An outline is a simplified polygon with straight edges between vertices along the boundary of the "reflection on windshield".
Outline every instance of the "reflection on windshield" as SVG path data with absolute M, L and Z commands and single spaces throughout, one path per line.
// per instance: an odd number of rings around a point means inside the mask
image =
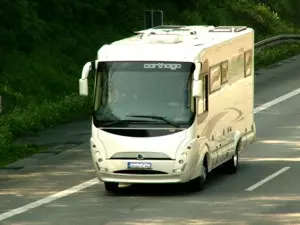
M 166 62 L 163 64 L 158 64 L 151 62 L 107 62 L 99 64 L 100 71 L 96 78 L 95 102 L 94 115 L 94 120 L 100 121 L 104 123 L 105 121 L 128 120 L 128 115 L 142 115 L 146 116 L 155 124 L 167 124 L 160 120 L 151 119 L 151 115 L 161 117 L 173 124 L 181 124 L 190 125 L 194 115 L 190 108 L 191 97 L 190 82 L 192 72 L 194 68 L 192 63 L 178 63 Z

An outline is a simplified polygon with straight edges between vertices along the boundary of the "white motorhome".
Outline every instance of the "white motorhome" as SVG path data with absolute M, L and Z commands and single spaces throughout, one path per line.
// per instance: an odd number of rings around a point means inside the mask
M 181 26 L 163 25 L 138 32 L 133 36 L 103 46 L 99 49 L 96 61 L 85 63 L 79 83 L 81 96 L 88 96 L 88 75 L 91 70 L 95 70 L 94 99 L 94 107 L 92 120 L 91 149 L 93 163 L 99 180 L 103 182 L 107 191 L 116 191 L 121 183 L 187 183 L 192 190 L 202 190 L 208 173 L 215 168 L 222 165 L 229 173 L 236 173 L 238 166 L 239 153 L 255 141 L 256 131 L 253 111 L 254 105 L 254 29 L 242 26 Z

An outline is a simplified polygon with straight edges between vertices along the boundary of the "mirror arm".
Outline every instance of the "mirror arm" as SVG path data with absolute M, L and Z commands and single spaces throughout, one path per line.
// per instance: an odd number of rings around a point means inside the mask
M 201 98 L 202 96 L 202 80 L 200 78 L 201 64 L 201 62 L 195 62 L 196 67 L 193 75 L 193 97 L 197 98 Z
M 201 69 L 202 65 L 201 62 L 197 61 L 196 63 L 195 61 L 195 68 L 193 76 L 194 81 L 195 80 L 199 80 L 199 76 Z
M 87 62 L 84 66 L 82 70 L 81 77 L 79 80 L 79 94 L 82 96 L 88 96 L 88 80 L 89 72 L 95 68 L 96 61 L 92 61 L 94 62 Z
M 88 78 L 89 73 L 95 66 L 95 62 L 89 62 L 85 64 L 82 71 L 81 78 L 83 80 Z

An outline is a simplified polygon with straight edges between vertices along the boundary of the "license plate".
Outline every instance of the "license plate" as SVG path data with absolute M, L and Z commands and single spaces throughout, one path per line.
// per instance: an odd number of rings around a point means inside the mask
M 149 162 L 128 162 L 127 165 L 129 169 L 151 169 L 152 164 Z

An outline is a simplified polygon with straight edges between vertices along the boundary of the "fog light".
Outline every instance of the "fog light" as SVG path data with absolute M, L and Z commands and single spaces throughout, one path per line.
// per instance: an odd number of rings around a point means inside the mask
M 98 163 L 96 162 L 95 162 L 97 169 L 100 170 L 100 167 Z
M 187 165 L 187 163 L 186 163 L 182 166 L 181 171 L 184 171 Z
M 103 160 L 99 151 L 96 151 L 95 153 L 95 157 L 98 162 L 101 163 Z

